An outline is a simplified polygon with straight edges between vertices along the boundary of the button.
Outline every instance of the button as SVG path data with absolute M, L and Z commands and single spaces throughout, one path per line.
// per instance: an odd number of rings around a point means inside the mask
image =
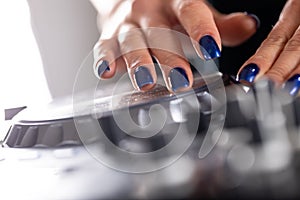
M 15 145 L 20 134 L 22 129 L 21 126 L 14 126 L 9 134 L 6 144 L 10 147 L 14 147 L 14 145 Z
M 55 124 L 57 125 L 53 125 L 49 126 L 42 140 L 42 145 L 47 145 L 45 146 L 53 147 L 60 143 L 62 143 L 61 142 L 63 138 L 63 129 L 61 124 Z
M 32 126 L 34 127 L 29 127 L 24 136 L 20 144 L 20 147 L 24 148 L 27 147 L 31 147 L 35 145 L 37 140 L 38 134 L 38 127 L 36 126 Z

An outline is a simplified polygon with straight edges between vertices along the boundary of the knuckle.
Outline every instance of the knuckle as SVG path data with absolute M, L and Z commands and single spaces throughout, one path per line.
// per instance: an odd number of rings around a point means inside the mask
M 109 52 L 115 52 L 117 47 L 116 48 L 116 44 L 114 40 L 112 39 L 107 39 L 105 40 L 99 40 L 95 45 L 93 49 L 94 54 L 107 54 Z
M 285 77 L 287 73 L 287 70 L 283 67 L 278 67 L 278 68 L 270 70 L 270 71 L 266 74 L 270 77 L 275 80 L 279 82 L 283 82 Z
M 178 59 L 178 57 L 174 54 L 168 53 L 170 54 L 167 54 L 164 58 L 163 62 L 166 63 L 171 63 L 173 61 Z
M 299 11 L 300 7 L 300 1 L 298 0 L 293 0 L 295 1 L 291 0 L 293 1 L 289 1 L 289 6 L 293 8 L 297 8 L 299 9 L 295 9 L 295 12 Z
M 103 40 L 99 40 L 95 45 L 93 49 L 95 50 L 93 51 L 101 51 L 99 50 L 103 49 L 103 47 L 106 42 Z
M 264 46 L 268 46 L 272 47 L 276 46 L 277 47 L 281 47 L 285 46 L 289 39 L 285 34 L 271 34 L 265 41 L 263 44 Z
M 131 5 L 131 9 L 132 11 L 136 10 L 140 10 L 139 9 L 141 6 L 141 1 L 137 0 L 133 0 Z
M 152 17 L 147 16 L 143 17 L 143 23 L 148 27 L 154 27 L 170 29 L 173 24 L 179 24 L 177 23 L 173 23 L 172 20 L 174 19 L 167 18 L 159 13 L 154 13 L 150 16 Z M 155 30 L 151 30 L 151 28 L 149 32 L 155 32 Z M 159 31 L 158 31 L 159 33 L 161 32 Z M 164 33 L 163 31 L 162 33 Z
M 140 29 L 136 28 L 129 30 L 128 32 L 124 33 L 124 37 L 125 41 L 127 40 L 129 42 L 137 41 L 141 41 L 143 38 L 143 34 Z M 123 37 L 122 35 L 118 37 Z
M 300 52 L 300 34 L 298 34 L 294 36 L 288 43 L 285 49 L 287 51 L 295 51 Z
M 152 30 L 148 32 L 146 36 L 147 39 L 149 44 L 152 45 L 150 44 L 154 43 L 154 41 L 157 43 L 163 43 L 164 40 L 160 33 L 156 31 L 152 31 Z
M 210 25 L 208 21 L 207 23 L 203 23 L 196 25 L 192 26 L 190 30 L 189 29 L 190 35 L 193 39 L 199 39 L 200 35 L 202 35 L 205 30 L 205 32 L 206 35 L 214 35 L 211 31 L 207 31 L 210 30 Z
M 145 9 L 147 9 L 149 5 L 149 1 L 148 3 L 147 0 L 132 0 L 131 7 L 131 13 L 139 13 L 145 11 Z
M 162 64 L 166 65 L 166 67 L 172 67 L 177 66 L 180 64 L 178 63 L 183 63 L 182 58 L 175 54 L 171 53 L 166 53 L 163 57 L 161 61 Z
M 200 4 L 201 3 L 202 3 L 201 1 L 191 0 L 183 0 L 182 2 L 181 0 L 178 6 L 178 10 L 180 15 L 183 16 L 190 13 L 190 11 Z
M 270 61 L 270 57 L 266 54 L 264 53 L 260 53 L 262 54 L 257 54 L 250 58 L 252 59 L 248 62 L 253 63 L 258 63 L 262 66 L 267 66 L 267 65 Z
M 149 60 L 149 55 L 145 53 L 140 50 L 136 50 L 136 51 L 129 53 L 125 55 L 124 54 L 125 60 L 126 62 L 128 67 L 130 68 L 134 68 L 138 66 L 141 66 L 147 64 L 151 64 L 146 62 L 148 61 L 146 60 Z

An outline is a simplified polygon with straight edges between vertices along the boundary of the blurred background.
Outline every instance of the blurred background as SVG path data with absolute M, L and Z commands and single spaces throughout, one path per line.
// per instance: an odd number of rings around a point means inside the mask
M 0 49 L 0 126 L 1 134 L 6 132 L 7 128 L 5 125 L 5 109 L 36 106 L 39 104 L 44 105 L 57 98 L 71 94 L 78 69 L 85 58 L 91 51 L 99 36 L 99 32 L 97 29 L 97 14 L 90 1 L 86 0 L 15 0 L 13 1 L 0 1 L 0 22 L 1 26 Z M 81 70 L 86 77 L 84 82 L 79 89 L 84 90 L 91 87 L 94 82 L 94 77 L 92 66 Z
M 87 0 L 17 0 L 13 1 L 0 1 L 0 22 L 1 26 L 0 49 L 1 58 L 0 77 L 0 104 L 1 114 L 0 116 L 1 122 L 4 118 L 4 109 L 48 103 L 51 99 L 71 94 L 77 71 L 84 59 L 91 51 L 99 36 L 96 24 L 97 14 L 91 3 Z M 82 89 L 89 88 L 94 78 L 92 68 L 83 70 L 86 75 L 86 85 L 82 85 Z
M 41 101 L 50 101 L 50 96 L 43 70 L 42 60 L 31 28 L 29 7 L 26 0 L 18 0 L 16 1 L 0 1 L 0 22 L 1 26 L 0 49 L 1 59 L 0 76 L 0 102 L 2 109 L 17 106 L 23 106 L 30 103 L 37 103 Z

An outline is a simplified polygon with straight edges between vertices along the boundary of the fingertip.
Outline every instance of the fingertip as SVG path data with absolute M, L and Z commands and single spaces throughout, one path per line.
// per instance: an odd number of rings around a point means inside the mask
M 245 11 L 245 15 L 249 17 L 251 20 L 253 25 L 253 21 L 255 24 L 255 29 L 259 29 L 261 25 L 261 22 L 258 16 L 254 14 L 246 12 Z
M 220 34 L 222 37 L 222 41 L 223 45 L 233 47 L 241 44 L 255 34 L 260 25 L 260 21 L 258 17 L 255 15 L 250 13 L 244 12 L 245 13 L 240 12 L 238 13 L 232 13 L 228 15 L 223 15 L 217 18 L 216 17 L 216 22 L 219 29 Z
M 94 72 L 95 76 L 99 79 L 103 79 L 110 78 L 115 74 L 116 70 L 116 57 L 117 53 L 116 42 L 114 38 L 107 40 L 99 40 L 95 45 L 93 49 L 94 61 Z
M 282 87 L 284 91 L 288 92 L 290 95 L 294 97 L 298 95 L 300 90 L 300 74 L 296 74 L 291 77 L 284 83 Z
M 200 49 L 201 52 L 203 57 L 205 60 L 209 60 L 213 59 L 218 58 L 221 56 L 221 49 L 214 38 L 210 35 L 205 35 L 201 37 L 199 41 Z
M 105 71 L 110 71 L 110 69 L 109 64 L 107 60 L 100 60 L 96 65 L 95 72 L 97 77 L 102 77 L 103 73 L 107 72 Z
M 260 71 L 260 69 L 257 64 L 253 63 L 249 63 L 240 70 L 237 77 L 238 81 L 246 85 L 251 84 L 255 81 L 256 78 Z
M 154 79 L 152 72 L 151 74 L 151 70 L 147 69 L 149 68 L 145 66 L 138 66 L 134 71 L 134 79 L 136 83 L 137 89 L 143 91 L 149 90 L 150 89 L 154 87 L 155 83 L 155 77 Z
M 100 79 L 104 79 L 111 78 L 115 73 L 115 62 L 113 62 L 109 63 L 109 61 L 105 59 L 102 59 L 98 61 L 95 66 L 94 71 L 95 76 Z
M 185 69 L 181 67 L 176 67 L 172 69 L 171 69 L 169 73 L 168 80 L 169 78 L 169 88 L 171 91 L 176 93 L 177 92 L 185 91 L 191 88 L 192 86 L 193 79 L 189 74 L 186 69 Z

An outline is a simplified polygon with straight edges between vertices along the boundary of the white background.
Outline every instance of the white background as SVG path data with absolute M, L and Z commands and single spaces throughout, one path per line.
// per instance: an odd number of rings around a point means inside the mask
M 9 108 L 17 106 L 21 106 L 50 101 L 50 96 L 43 71 L 42 63 L 37 45 L 31 28 L 29 8 L 26 0 L 0 0 L 0 24 L 1 28 L 0 41 L 0 108 Z

